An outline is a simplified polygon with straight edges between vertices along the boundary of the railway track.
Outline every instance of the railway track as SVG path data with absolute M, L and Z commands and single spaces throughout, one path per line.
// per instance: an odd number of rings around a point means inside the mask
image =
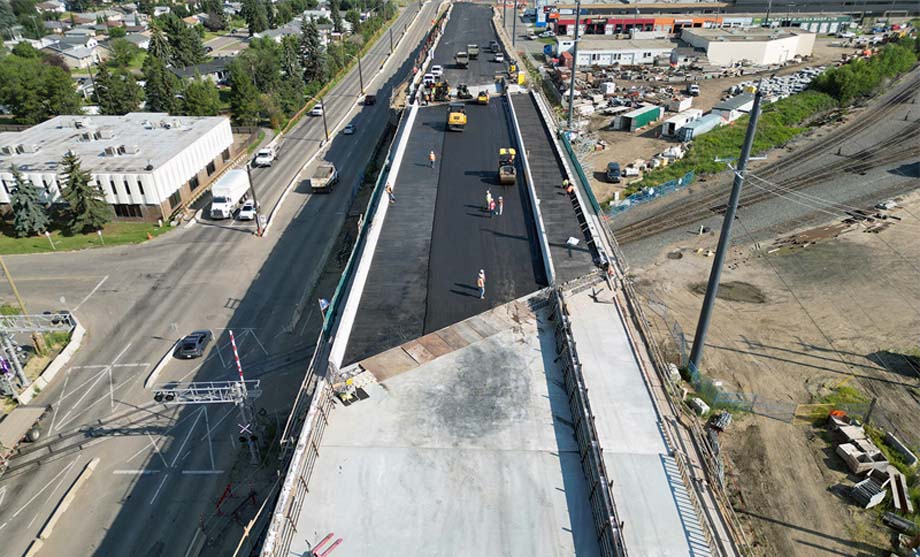
M 777 184 L 783 192 L 800 190 L 816 182 L 823 181 L 848 173 L 862 174 L 872 167 L 903 161 L 917 155 L 916 142 L 920 135 L 920 129 L 915 127 L 906 133 L 892 136 L 883 141 L 853 153 L 842 153 L 844 143 L 855 141 L 853 136 L 841 130 L 792 153 L 757 173 L 758 177 Z M 693 223 L 715 213 L 724 214 L 727 190 L 718 191 L 703 192 L 685 200 L 680 205 L 662 210 L 654 215 L 620 227 L 613 225 L 613 234 L 620 244 L 632 242 Z M 879 106 L 848 125 L 846 129 L 865 130 L 868 124 L 883 121 L 902 105 L 914 97 L 916 90 L 908 87 L 882 102 Z M 832 152 L 839 152 L 844 161 L 838 165 L 820 167 L 795 173 L 795 169 L 805 166 L 819 156 L 826 155 Z M 771 198 L 776 194 L 758 187 L 742 194 L 739 207 L 749 206 Z M 779 177 L 791 172 L 796 176 L 784 180 Z

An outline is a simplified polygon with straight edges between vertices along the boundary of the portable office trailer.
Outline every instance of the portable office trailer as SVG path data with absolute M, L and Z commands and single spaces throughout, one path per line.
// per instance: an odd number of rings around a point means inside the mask
M 677 134 L 679 139 L 684 142 L 689 141 L 724 124 L 722 118 L 719 114 L 711 113 L 697 120 L 690 122 L 678 130 Z
M 676 135 L 679 130 L 687 124 L 701 118 L 703 114 L 703 111 L 699 109 L 689 109 L 669 118 L 663 122 L 662 127 L 661 135 L 668 137 Z
M 660 119 L 663 113 L 663 107 L 651 105 L 646 105 L 623 115 L 618 117 L 618 122 L 617 129 L 632 132 Z

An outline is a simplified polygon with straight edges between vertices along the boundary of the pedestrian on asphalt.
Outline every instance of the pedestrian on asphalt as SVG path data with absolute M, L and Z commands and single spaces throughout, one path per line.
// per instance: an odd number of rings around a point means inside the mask
M 489 210 L 491 206 L 492 200 L 492 195 L 490 190 L 486 190 L 486 202 L 485 206 L 486 210 Z
M 429 154 L 430 168 L 434 168 L 436 157 L 435 153 L 432 149 Z
M 498 201 L 498 214 L 500 217 L 503 213 L 503 204 L 504 206 L 503 196 L 499 196 Z
M 396 201 L 395 194 L 394 196 L 392 185 L 389 183 L 387 183 L 385 190 L 389 197 L 389 203 L 393 205 Z
M 495 200 L 491 200 L 489 206 L 489 210 L 490 218 L 495 215 L 497 214 L 496 204 Z
M 480 269 L 477 279 L 477 286 L 479 290 L 479 294 L 480 299 L 484 299 L 485 295 L 485 275 L 484 270 Z
M 569 181 L 566 177 L 566 179 L 564 179 L 562 183 L 562 187 L 564 190 L 568 190 L 569 185 Z

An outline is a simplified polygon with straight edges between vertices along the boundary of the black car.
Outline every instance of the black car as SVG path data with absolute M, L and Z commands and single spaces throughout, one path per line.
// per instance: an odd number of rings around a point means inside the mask
M 208 344 L 212 339 L 212 333 L 208 330 L 195 331 L 183 338 L 178 344 L 173 355 L 177 358 L 186 359 L 197 358 L 203 356 L 205 350 Z

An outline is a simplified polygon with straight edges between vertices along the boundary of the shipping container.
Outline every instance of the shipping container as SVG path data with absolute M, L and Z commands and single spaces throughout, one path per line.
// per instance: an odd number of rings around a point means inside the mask
M 687 110 L 691 108 L 693 100 L 692 97 L 675 97 L 668 103 L 667 110 L 671 112 L 680 113 Z
M 647 105 L 632 111 L 619 117 L 619 122 L 618 129 L 632 132 L 644 127 L 653 122 L 657 121 L 663 113 L 662 107 L 651 105 Z
M 701 118 L 703 114 L 703 111 L 699 109 L 690 109 L 679 113 L 663 122 L 662 127 L 661 135 L 667 137 L 674 136 L 677 132 L 680 129 L 689 123 Z
M 687 124 L 678 130 L 678 138 L 684 142 L 689 141 L 722 125 L 723 121 L 722 116 L 711 113 Z

